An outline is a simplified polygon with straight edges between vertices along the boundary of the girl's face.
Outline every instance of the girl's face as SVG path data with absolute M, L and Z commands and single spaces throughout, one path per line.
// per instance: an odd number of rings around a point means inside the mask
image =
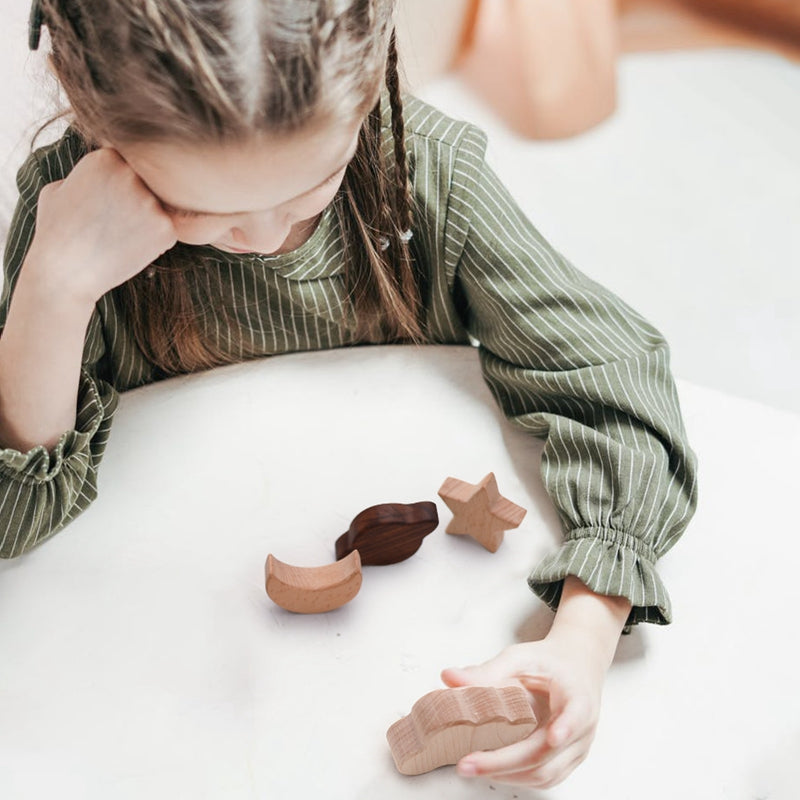
M 264 137 L 243 147 L 191 146 L 152 143 L 114 146 L 102 141 L 103 146 L 113 146 L 161 203 L 172 219 L 179 241 L 189 244 L 208 244 L 228 252 L 252 252 L 271 254 L 293 250 L 312 234 L 321 213 L 333 199 L 342 182 L 347 164 L 356 152 L 360 122 L 343 126 L 315 126 L 287 137 Z

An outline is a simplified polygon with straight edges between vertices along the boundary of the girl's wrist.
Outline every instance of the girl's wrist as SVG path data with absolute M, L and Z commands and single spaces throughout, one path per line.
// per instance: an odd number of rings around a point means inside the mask
M 59 309 L 73 311 L 77 314 L 86 317 L 87 321 L 94 309 L 96 301 L 90 293 L 81 292 L 69 281 L 73 271 L 65 259 L 59 259 L 36 245 L 35 239 L 26 255 L 18 279 L 18 286 L 27 288 L 28 292 L 35 294 L 46 308 L 58 307 Z
M 559 605 L 548 638 L 562 641 L 567 640 L 580 641 L 582 647 L 590 647 L 596 654 L 601 664 L 607 669 L 613 660 L 620 634 L 627 620 L 631 607 L 630 601 L 622 597 L 601 595 L 592 591 L 575 576 L 566 576 Z

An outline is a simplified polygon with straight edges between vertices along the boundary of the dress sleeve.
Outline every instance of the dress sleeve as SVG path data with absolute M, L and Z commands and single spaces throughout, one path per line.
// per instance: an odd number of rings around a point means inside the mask
M 527 579 L 532 590 L 552 608 L 557 608 L 566 575 L 574 575 L 598 594 L 624 596 L 633 603 L 627 626 L 644 621 L 665 624 L 671 621 L 671 600 L 655 568 L 656 560 L 676 543 L 696 508 L 696 457 L 687 442 L 677 392 L 670 370 L 668 346 L 660 333 L 622 300 L 578 271 L 540 235 L 484 160 L 480 131 L 465 136 L 455 160 L 446 224 L 454 230 L 448 241 L 461 243 L 453 284 L 464 326 L 478 342 L 483 374 L 493 395 L 511 422 L 545 441 L 541 469 L 544 485 L 558 512 L 565 536 L 560 548 L 536 567 Z
M 96 308 L 88 327 L 79 382 L 75 429 L 64 432 L 51 450 L 39 444 L 25 453 L 12 448 L 0 449 L 0 557 L 11 558 L 23 554 L 63 528 L 87 508 L 97 495 L 97 470 L 107 442 L 112 415 L 118 404 L 118 393 L 111 384 L 97 377 L 105 347 L 99 315 Z M 17 184 L 20 194 L 11 223 L 4 252 L 4 281 L 0 307 L 0 337 L 4 328 L 14 289 L 34 233 L 39 192 L 46 182 L 34 153 L 30 155 L 17 173 Z

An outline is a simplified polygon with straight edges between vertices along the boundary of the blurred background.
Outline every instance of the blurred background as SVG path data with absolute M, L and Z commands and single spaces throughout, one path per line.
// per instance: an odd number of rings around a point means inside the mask
M 479 124 L 489 135 L 488 159 L 537 228 L 582 271 L 604 284 L 649 318 L 671 342 L 674 374 L 688 381 L 800 414 L 800 232 L 800 0 L 399 0 L 397 15 L 399 43 L 406 88 L 453 116 Z M 31 136 L 59 98 L 44 71 L 47 33 L 38 52 L 27 51 L 28 1 L 0 0 L 0 66 L 4 80 L 0 84 L 0 237 L 4 241 L 17 196 L 14 175 L 28 153 Z M 56 122 L 37 141 L 38 147 L 59 137 L 65 125 Z

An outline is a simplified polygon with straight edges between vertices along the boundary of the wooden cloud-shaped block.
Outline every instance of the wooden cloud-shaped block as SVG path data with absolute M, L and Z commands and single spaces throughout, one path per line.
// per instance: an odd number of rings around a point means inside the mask
M 410 714 L 392 725 L 387 732 L 387 737 L 397 769 L 403 774 L 415 775 L 430 771 L 444 765 L 454 764 L 469 753 L 481 750 L 492 750 L 520 741 L 532 733 L 536 727 L 536 721 L 526 691 L 520 687 L 492 687 L 471 686 L 432 691 L 415 702 Z

